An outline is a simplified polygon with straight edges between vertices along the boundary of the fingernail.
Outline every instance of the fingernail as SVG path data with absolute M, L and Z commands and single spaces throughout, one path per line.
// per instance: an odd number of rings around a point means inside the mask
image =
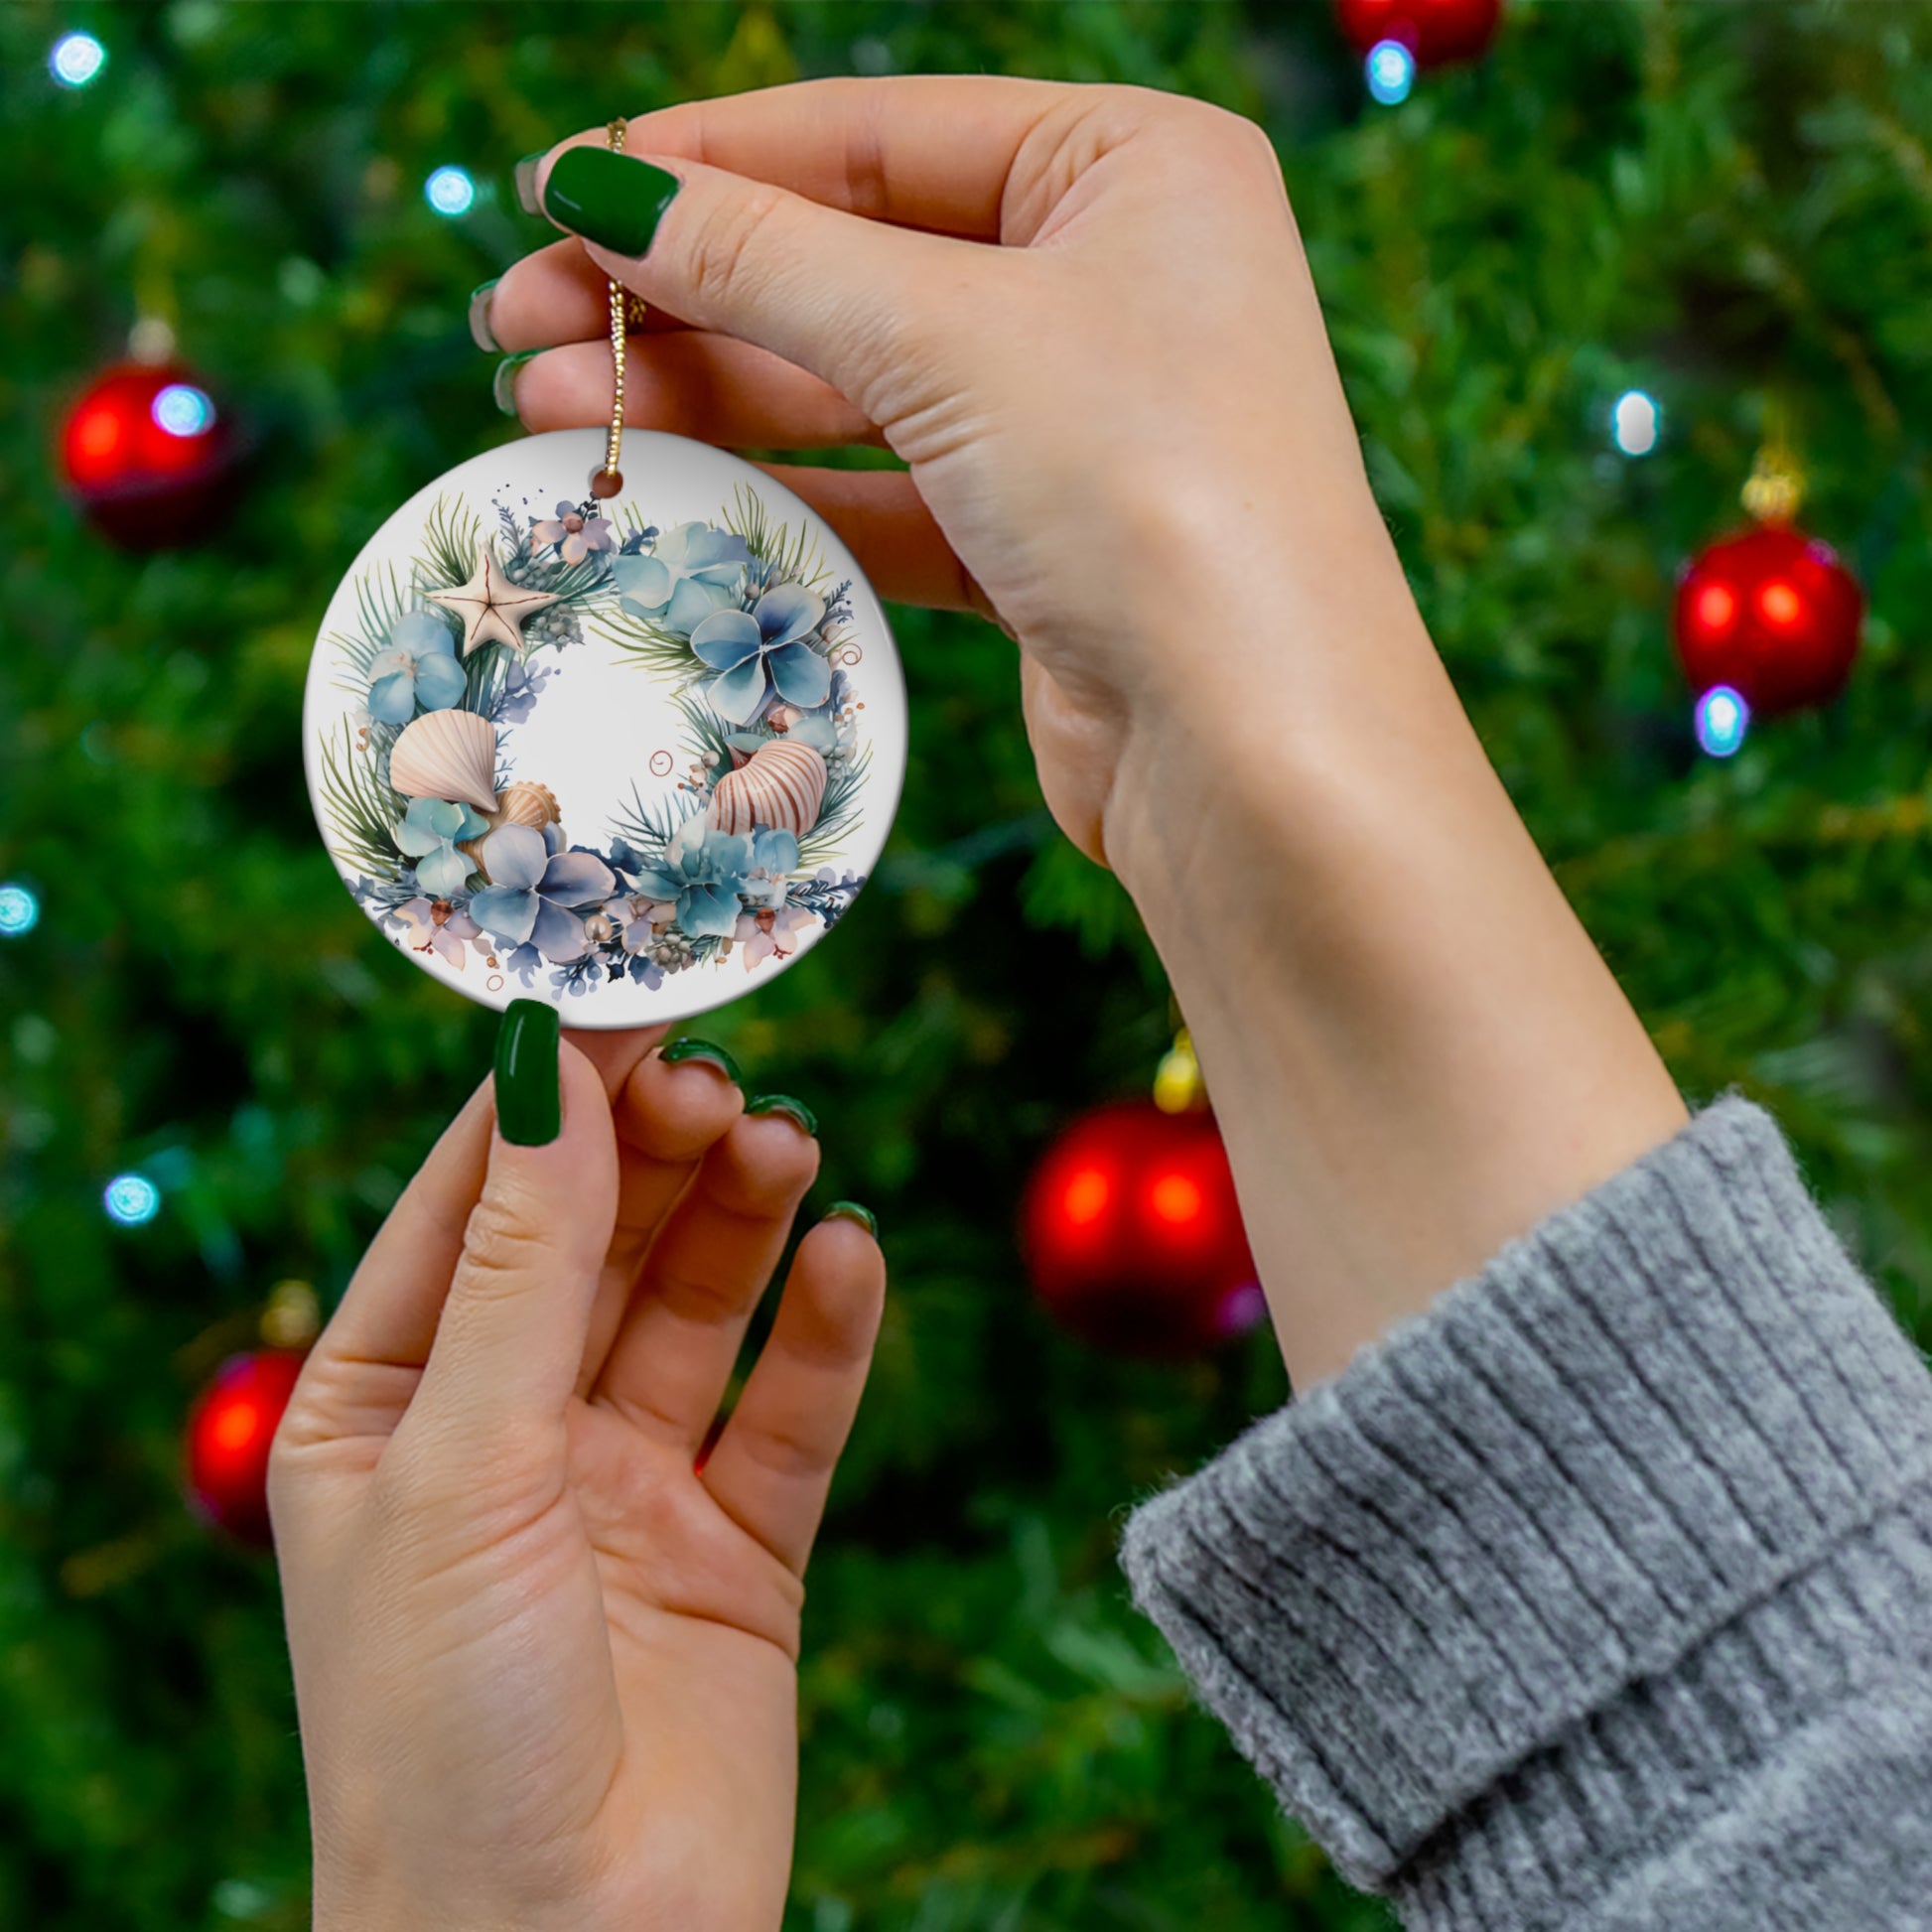
M 495 339 L 490 327 L 489 314 L 490 302 L 499 278 L 491 278 L 473 291 L 469 302 L 468 321 L 471 334 L 479 348 L 486 352 L 502 353 L 501 345 Z
M 534 215 L 542 212 L 537 194 L 537 172 L 546 150 L 523 157 L 516 162 L 513 173 L 514 189 L 518 203 L 525 212 Z
M 515 416 L 517 412 L 514 393 L 517 370 L 541 350 L 526 350 L 507 355 L 498 363 L 492 379 L 492 395 L 499 410 L 506 415 Z
M 784 1115 L 793 1121 L 806 1135 L 817 1138 L 818 1126 L 815 1115 L 804 1103 L 793 1097 L 780 1094 L 772 1094 L 756 1097 L 748 1103 L 745 1110 L 748 1115 Z
M 842 1200 L 833 1203 L 825 1212 L 824 1220 L 845 1219 L 861 1225 L 869 1235 L 876 1239 L 878 1230 L 877 1219 L 873 1212 L 861 1204 L 853 1201 Z
M 560 225 L 621 255 L 638 258 L 647 252 L 662 215 L 681 187 L 676 177 L 649 163 L 596 147 L 578 146 L 567 149 L 554 164 L 543 189 L 543 211 Z
M 555 1141 L 561 1129 L 559 1051 L 560 1016 L 556 1008 L 534 1001 L 517 999 L 505 1010 L 497 1038 L 494 1066 L 494 1087 L 498 1125 L 504 1141 L 521 1146 L 543 1146 Z
M 658 1056 L 664 1063 L 673 1064 L 695 1061 L 715 1066 L 734 1084 L 742 1084 L 742 1074 L 737 1062 L 728 1050 L 721 1045 L 695 1037 L 682 1037 L 663 1046 Z

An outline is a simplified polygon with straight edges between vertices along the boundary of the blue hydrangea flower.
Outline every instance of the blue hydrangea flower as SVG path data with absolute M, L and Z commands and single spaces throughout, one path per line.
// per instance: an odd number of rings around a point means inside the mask
M 440 620 L 419 610 L 400 618 L 390 632 L 390 647 L 371 661 L 367 708 L 371 719 L 398 726 L 407 723 L 418 713 L 454 707 L 466 691 L 466 676 L 455 654 L 454 639 Z
M 787 831 L 762 830 L 753 834 L 728 834 L 706 826 L 702 813 L 693 813 L 668 840 L 662 863 L 640 867 L 632 879 L 632 892 L 648 900 L 675 905 L 677 927 L 689 937 L 729 938 L 735 934 L 744 897 L 762 897 L 798 864 L 797 840 Z
M 788 704 L 811 709 L 827 700 L 833 672 L 827 658 L 803 641 L 825 619 L 825 600 L 795 582 L 784 582 L 764 593 L 751 610 L 722 609 L 704 620 L 689 633 L 692 648 L 702 661 L 722 674 L 708 686 L 707 698 L 718 715 L 729 723 L 744 724 L 756 715 L 765 698 L 767 683 Z
M 461 893 L 477 867 L 470 856 L 455 849 L 459 841 L 479 839 L 487 829 L 487 821 L 468 805 L 431 798 L 413 799 L 403 820 L 393 830 L 398 849 L 416 861 L 415 874 L 422 889 L 439 899 Z
M 747 539 L 695 520 L 674 527 L 657 539 L 649 555 L 620 555 L 612 565 L 622 608 L 656 622 L 664 629 L 684 638 L 706 618 L 732 604 L 751 558 Z
M 617 878 L 604 861 L 592 853 L 574 850 L 551 854 L 542 835 L 530 827 L 505 823 L 489 835 L 481 848 L 481 858 L 492 884 L 472 898 L 469 911 L 481 926 L 505 946 L 534 945 L 549 962 L 564 964 L 582 957 L 590 946 L 580 909 L 600 904 L 617 891 Z

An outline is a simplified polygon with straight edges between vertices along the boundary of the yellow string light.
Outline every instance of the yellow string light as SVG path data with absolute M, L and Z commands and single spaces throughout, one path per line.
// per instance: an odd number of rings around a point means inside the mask
M 1173 1044 L 1161 1061 L 1154 1080 L 1153 1096 L 1158 1107 L 1164 1112 L 1177 1114 L 1205 1106 L 1205 1094 L 1199 1065 L 1188 1031 L 1183 1027 L 1177 1031 Z

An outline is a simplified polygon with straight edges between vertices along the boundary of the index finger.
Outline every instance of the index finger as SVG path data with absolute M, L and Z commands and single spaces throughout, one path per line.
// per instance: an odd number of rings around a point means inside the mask
M 1000 240 L 1006 191 L 1027 140 L 1057 111 L 1068 109 L 1093 91 L 1058 83 L 994 75 L 909 75 L 818 79 L 666 107 L 629 120 L 626 147 L 635 152 L 687 159 L 788 190 L 818 204 L 894 224 L 969 239 Z M 574 137 L 560 146 L 605 143 L 601 129 Z M 534 176 L 517 184 L 529 206 Z

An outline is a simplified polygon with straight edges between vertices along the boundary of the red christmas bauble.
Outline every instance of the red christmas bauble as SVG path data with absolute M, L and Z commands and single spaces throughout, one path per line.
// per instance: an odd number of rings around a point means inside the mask
M 191 1411 L 186 1431 L 187 1480 L 192 1500 L 204 1515 L 244 1542 L 265 1546 L 272 1542 L 267 1503 L 267 1472 L 270 1448 L 306 1356 L 302 1350 L 270 1349 L 232 1357 L 222 1365 Z
M 1334 0 L 1338 26 L 1359 55 L 1366 57 L 1379 43 L 1392 40 L 1407 47 L 1421 69 L 1475 58 L 1483 52 L 1492 38 L 1501 14 L 1501 0 Z
M 1863 601 L 1860 586 L 1829 546 L 1786 525 L 1764 524 L 1711 544 L 1694 559 L 1681 578 L 1675 602 L 1674 626 L 1678 655 L 1689 682 L 1698 693 L 1725 684 L 1739 692 L 1756 715 L 1764 716 L 1828 702 L 1842 690 L 1857 655 Z
M 1023 1241 L 1036 1293 L 1058 1321 L 1071 1331 L 1119 1354 L 1169 1358 L 1204 1353 L 1256 1325 L 1265 1308 L 1238 1207 L 1224 1147 L 1209 1113 L 1167 1114 L 1149 1102 L 1126 1102 L 1101 1108 L 1077 1120 L 1049 1149 L 1032 1177 L 1023 1211 Z
M 69 411 L 61 433 L 60 460 L 66 482 L 96 528 L 116 542 L 139 550 L 193 543 L 217 524 L 229 501 L 238 447 L 233 429 L 197 376 L 180 366 L 133 363 L 111 368 L 88 387 Z

